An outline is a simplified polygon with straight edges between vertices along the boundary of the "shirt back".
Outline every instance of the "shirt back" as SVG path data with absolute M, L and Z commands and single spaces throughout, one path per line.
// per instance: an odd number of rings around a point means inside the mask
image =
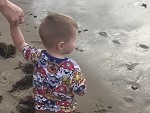
M 74 110 L 76 106 L 76 101 L 74 97 L 74 94 L 83 95 L 85 92 L 86 88 L 85 83 L 85 79 L 82 75 L 81 70 L 79 66 L 73 59 L 67 58 L 62 59 L 56 58 L 48 54 L 45 50 L 37 49 L 29 45 L 26 45 L 23 52 L 24 58 L 35 65 L 34 69 L 33 78 L 33 87 L 35 103 L 35 109 L 38 110 L 45 110 L 57 112 L 70 112 Z

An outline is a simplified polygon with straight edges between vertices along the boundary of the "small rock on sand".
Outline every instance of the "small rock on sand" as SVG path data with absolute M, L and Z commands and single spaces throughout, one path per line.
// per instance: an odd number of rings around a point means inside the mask
M 147 8 L 147 4 L 144 3 L 140 6 L 144 6 L 142 7 Z
M 139 83 L 135 82 L 133 82 L 131 88 L 134 90 L 136 90 L 140 88 L 140 87 Z

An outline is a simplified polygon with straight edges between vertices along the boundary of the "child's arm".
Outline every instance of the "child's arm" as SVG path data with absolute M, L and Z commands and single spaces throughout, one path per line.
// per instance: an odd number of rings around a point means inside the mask
M 24 38 L 19 27 L 20 26 L 10 25 L 11 36 L 13 40 L 15 47 L 21 52 L 23 52 L 24 47 L 27 45 L 25 42 Z
M 41 49 L 37 49 L 30 45 L 29 45 L 26 43 L 25 42 L 24 38 L 19 27 L 20 26 L 10 25 L 11 36 L 15 45 L 16 48 L 22 53 L 23 53 L 24 58 L 29 62 L 31 63 L 35 63 L 37 62 L 39 57 L 40 57 L 41 51 Z
M 77 95 L 81 96 L 85 95 L 87 87 L 86 85 L 86 81 L 84 77 L 82 81 L 82 82 L 76 84 L 76 85 L 73 90 L 74 90 L 74 91 Z M 76 88 L 75 89 L 75 87 L 76 87 Z
M 72 88 L 74 93 L 80 96 L 83 96 L 86 92 L 87 88 L 86 84 L 86 80 L 82 74 L 80 67 L 74 60 L 71 60 L 74 65 L 74 69 L 75 67 L 74 72 L 71 78 L 72 83 L 71 81 L 71 84 Z

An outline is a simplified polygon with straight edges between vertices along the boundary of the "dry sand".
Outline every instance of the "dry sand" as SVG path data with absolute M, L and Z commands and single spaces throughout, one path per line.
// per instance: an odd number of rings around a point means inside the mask
M 66 14 L 72 16 L 79 25 L 80 28 L 82 29 L 78 39 L 77 50 L 74 51 L 70 56 L 74 58 L 81 66 L 83 73 L 87 79 L 88 91 L 85 97 L 77 97 L 78 101 L 78 110 L 82 113 L 150 113 L 150 70 L 149 72 L 150 66 L 150 17 L 149 15 L 150 11 L 150 0 L 73 0 L 75 1 L 67 0 L 23 0 L 14 0 L 13 2 L 20 6 L 26 14 L 26 22 L 21 27 L 26 40 L 30 44 L 38 48 L 42 48 L 38 34 L 38 27 L 42 18 L 49 12 L 58 12 Z M 0 105 L 0 113 L 11 113 L 11 111 L 17 112 L 15 107 L 20 99 L 27 95 L 32 95 L 32 88 L 26 90 L 10 93 L 6 91 L 10 90 L 13 84 L 20 79 L 25 75 L 20 69 L 14 70 L 14 68 L 18 66 L 19 61 L 26 63 L 21 54 L 17 52 L 16 57 L 6 59 L 0 58 L 0 93 L 3 97 L 2 101 Z M 8 24 L 4 18 L 0 15 L 0 31 L 2 35 L 0 38 L 0 42 L 12 43 L 10 36 Z

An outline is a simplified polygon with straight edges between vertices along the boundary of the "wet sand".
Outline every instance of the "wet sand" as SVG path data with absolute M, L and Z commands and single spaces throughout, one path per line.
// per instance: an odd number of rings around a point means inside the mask
M 149 14 L 150 10 L 150 1 L 146 0 L 78 0 L 74 1 L 66 0 L 61 1 L 59 0 L 53 0 L 51 1 L 47 0 L 43 1 L 39 0 L 14 0 L 15 3 L 21 7 L 26 12 L 26 22 L 21 27 L 26 41 L 34 46 L 38 48 L 43 48 L 38 33 L 38 27 L 42 18 L 49 12 L 57 12 L 66 14 L 72 16 L 78 24 L 81 29 L 81 32 L 78 37 L 77 48 L 70 56 L 74 58 L 81 66 L 83 73 L 87 79 L 88 91 L 85 97 L 77 97 L 78 101 L 78 110 L 82 113 L 150 113 L 150 86 L 149 82 L 150 66 L 150 29 L 150 18 Z M 3 98 L 0 104 L 0 113 L 11 113 L 11 111 L 17 113 L 15 106 L 17 106 L 20 99 L 27 95 L 32 95 L 32 88 L 24 90 L 12 92 L 12 93 L 6 92 L 9 91 L 14 83 L 26 75 L 20 69 L 14 70 L 14 68 L 18 66 L 19 61 L 26 63 L 21 54 L 17 52 L 16 57 L 5 59 L 0 57 L 0 94 Z M 0 42 L 12 43 L 9 33 L 9 27 L 4 18 L 0 15 L 0 30 L 1 34 L 0 38 Z

